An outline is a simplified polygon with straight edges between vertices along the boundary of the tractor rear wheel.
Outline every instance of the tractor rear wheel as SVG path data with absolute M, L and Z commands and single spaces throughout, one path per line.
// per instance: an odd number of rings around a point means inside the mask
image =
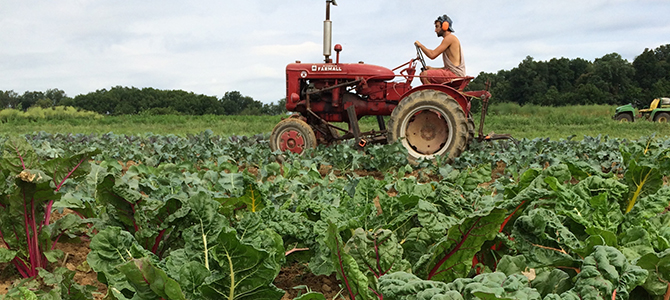
M 433 90 L 423 90 L 411 94 L 402 100 L 392 113 L 388 125 L 388 140 L 391 144 L 399 139 L 408 152 L 411 160 L 426 159 L 433 159 L 437 155 L 448 155 L 449 162 L 458 156 L 465 150 L 469 134 L 468 120 L 462 108 L 454 98 L 445 93 Z
M 670 122 L 670 114 L 669 114 L 665 112 L 660 112 L 655 116 L 654 121 L 656 122 L 663 123 L 667 123 L 669 120 Z
M 292 151 L 290 152 L 301 154 L 306 148 L 315 148 L 317 144 L 317 141 L 313 130 L 307 123 L 297 118 L 288 118 L 279 122 L 274 128 L 270 137 L 270 147 L 272 151 L 279 150 L 283 152 L 287 150 Z
M 620 122 L 632 122 L 633 120 L 633 118 L 631 114 L 627 113 L 621 113 L 615 117 L 616 120 Z

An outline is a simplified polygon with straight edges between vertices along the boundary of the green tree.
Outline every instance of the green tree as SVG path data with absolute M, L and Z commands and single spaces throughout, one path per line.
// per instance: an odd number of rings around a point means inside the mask
M 8 91 L 0 91 L 0 109 L 9 108 L 16 108 L 20 103 L 20 98 L 19 94 L 18 94 L 12 90 Z
M 266 112 L 266 114 L 273 115 L 280 115 L 285 114 L 288 112 L 286 108 L 287 101 L 286 98 L 281 98 L 283 99 L 278 100 L 277 104 L 272 103 L 268 108 Z
M 655 52 L 646 48 L 643 53 L 635 58 L 633 62 L 633 66 L 635 71 L 635 78 L 639 87 L 645 90 L 650 90 L 657 81 L 665 77 L 665 71 L 656 56 Z
M 576 91 L 576 97 L 582 103 L 571 103 L 574 104 L 586 105 L 589 104 L 606 104 L 611 97 L 605 92 L 594 84 L 590 83 L 586 83 L 579 86 Z
M 252 98 L 248 96 L 244 96 L 238 91 L 234 91 L 230 92 L 226 92 L 220 101 L 224 111 L 226 115 L 253 114 L 259 114 L 263 104 L 259 101 L 257 101 Z
M 569 59 L 565 58 L 558 59 L 554 58 L 547 62 L 547 85 L 550 87 L 554 86 L 558 92 L 568 92 L 574 90 L 573 85 L 577 78 L 574 71 L 571 68 L 571 63 Z
M 38 101 L 46 98 L 44 93 L 43 92 L 33 91 L 26 91 L 20 98 L 20 103 L 23 110 L 25 110 L 35 105 Z
M 625 102 L 624 95 L 626 94 L 627 90 L 633 87 L 633 81 L 635 74 L 635 70 L 629 62 L 616 53 L 612 53 L 606 55 L 599 59 L 596 59 L 593 64 L 594 70 L 594 74 L 599 77 L 605 82 L 605 86 L 600 89 L 611 94 L 612 98 L 611 100 L 596 104 L 612 104 Z
M 67 103 L 72 99 L 68 97 L 64 91 L 56 88 L 52 88 L 54 89 L 49 89 L 44 93 L 46 98 L 52 101 L 52 106 L 58 106 L 67 105 L 63 103 Z
M 545 70 L 534 61 L 532 57 L 527 56 L 518 66 L 510 71 L 508 79 L 510 84 L 510 88 L 504 96 L 508 100 L 517 103 L 521 105 L 534 103 L 537 104 L 541 104 L 534 100 L 547 92 L 547 85 L 538 72 L 545 72 Z
M 654 84 L 652 88 L 652 94 L 657 96 L 650 97 L 650 99 L 661 97 L 670 97 L 670 80 L 666 79 L 661 79 Z

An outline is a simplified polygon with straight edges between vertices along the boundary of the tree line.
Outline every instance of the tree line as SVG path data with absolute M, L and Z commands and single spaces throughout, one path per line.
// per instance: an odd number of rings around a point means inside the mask
M 632 103 L 638 107 L 647 107 L 654 98 L 663 97 L 670 97 L 670 43 L 652 50 L 647 48 L 631 63 L 624 59 L 617 53 L 608 54 L 591 62 L 583 59 L 554 58 L 548 61 L 536 61 L 529 55 L 513 70 L 502 70 L 495 73 L 480 73 L 468 87 L 472 90 L 483 89 L 490 81 L 490 90 L 496 101 L 517 103 L 521 105 L 530 104 L 548 106 L 585 105 L 589 104 L 618 105 Z
M 639 107 L 647 106 L 656 97 L 670 97 L 670 43 L 652 50 L 647 48 L 631 63 L 624 59 L 618 53 L 612 53 L 596 59 L 592 62 L 584 59 L 554 58 L 548 61 L 536 61 L 528 55 L 517 67 L 510 70 L 501 70 L 496 73 L 481 72 L 468 87 L 471 91 L 484 89 L 488 82 L 495 101 L 546 106 L 584 105 L 591 104 L 616 105 L 632 103 Z M 0 108 L 11 108 L 24 110 L 33 106 L 39 106 L 44 108 L 56 106 L 68 106 L 104 114 L 116 115 L 145 113 L 149 114 L 222 115 L 276 115 L 286 113 L 284 98 L 276 103 L 265 104 L 237 91 L 227 92 L 220 98 L 178 90 L 164 90 L 117 86 L 108 90 L 104 89 L 70 98 L 60 89 L 51 89 L 44 92 L 27 91 L 21 95 L 13 91 L 0 91 Z
M 286 113 L 285 98 L 274 103 L 267 104 L 242 94 L 238 91 L 227 92 L 220 98 L 179 90 L 160 90 L 152 88 L 139 89 L 134 87 L 125 87 L 117 86 L 108 90 L 104 89 L 86 94 L 77 95 L 73 98 L 67 96 L 63 90 L 57 89 L 50 89 L 44 92 L 28 91 L 21 95 L 13 91 L 0 91 L 0 108 L 10 108 L 24 110 L 34 106 L 45 108 L 57 106 L 71 106 L 76 108 L 108 115 L 119 115 L 145 113 L 158 115 L 165 114 L 202 115 L 208 114 L 217 115 L 276 115 Z

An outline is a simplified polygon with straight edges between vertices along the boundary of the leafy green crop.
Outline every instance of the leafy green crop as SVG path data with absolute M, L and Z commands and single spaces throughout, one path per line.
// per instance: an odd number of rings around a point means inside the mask
M 53 249 L 59 238 L 70 229 L 63 225 L 69 223 L 61 222 L 50 226 L 50 221 L 53 204 L 61 198 L 60 188 L 68 181 L 85 175 L 90 171 L 89 158 L 100 152 L 89 149 L 70 156 L 58 157 L 42 162 L 29 143 L 22 139 L 10 139 L 5 143 L 0 166 L 0 189 L 2 193 L 0 199 L 0 238 L 7 248 L 0 249 L 0 255 L 5 263 L 11 261 L 23 277 L 33 277 L 38 275 L 40 268 L 45 269 L 49 262 L 53 262 L 62 255 L 62 251 Z
M 346 143 L 306 152 L 304 156 L 270 151 L 263 136 L 222 138 L 206 132 L 192 136 L 52 135 L 41 133 L 27 136 L 27 141 L 10 139 L 3 147 L 0 177 L 2 233 L 8 249 L 0 248 L 0 259 L 13 262 L 19 270 L 32 270 L 32 264 L 53 267 L 46 262 L 59 254 L 48 250 L 57 241 L 75 241 L 82 234 L 92 234 L 88 263 L 108 287 L 108 297 L 118 299 L 280 299 L 284 293 L 272 284 L 283 265 L 304 263 L 314 275 L 337 275 L 342 293 L 351 299 L 612 299 L 665 296 L 668 292 L 667 262 L 670 245 L 670 190 L 668 183 L 670 141 L 652 138 L 633 141 L 599 138 L 553 141 L 543 139 L 476 143 L 450 165 L 425 163 L 410 166 L 396 145 L 370 147 L 363 152 L 352 149 Z M 12 289 L 12 297 L 43 296 L 34 287 Z M 55 222 L 47 221 L 52 211 L 66 207 L 76 212 Z M 38 235 L 24 234 L 19 225 L 34 219 Z M 44 256 L 33 255 L 19 245 L 38 245 Z M 46 278 L 62 278 L 67 286 L 67 276 L 41 274 Z M 310 292 L 303 297 L 319 299 L 318 293 Z M 41 209 L 23 211 L 33 203 Z

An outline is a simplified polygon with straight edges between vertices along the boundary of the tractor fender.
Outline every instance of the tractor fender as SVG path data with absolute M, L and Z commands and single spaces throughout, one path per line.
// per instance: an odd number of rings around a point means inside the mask
M 466 115 L 470 115 L 470 103 L 467 99 L 466 96 L 457 90 L 449 86 L 438 84 L 426 84 L 419 86 L 408 91 L 401 96 L 401 101 L 410 95 L 416 92 L 426 90 L 433 90 L 445 93 L 455 99 L 464 111 Z

